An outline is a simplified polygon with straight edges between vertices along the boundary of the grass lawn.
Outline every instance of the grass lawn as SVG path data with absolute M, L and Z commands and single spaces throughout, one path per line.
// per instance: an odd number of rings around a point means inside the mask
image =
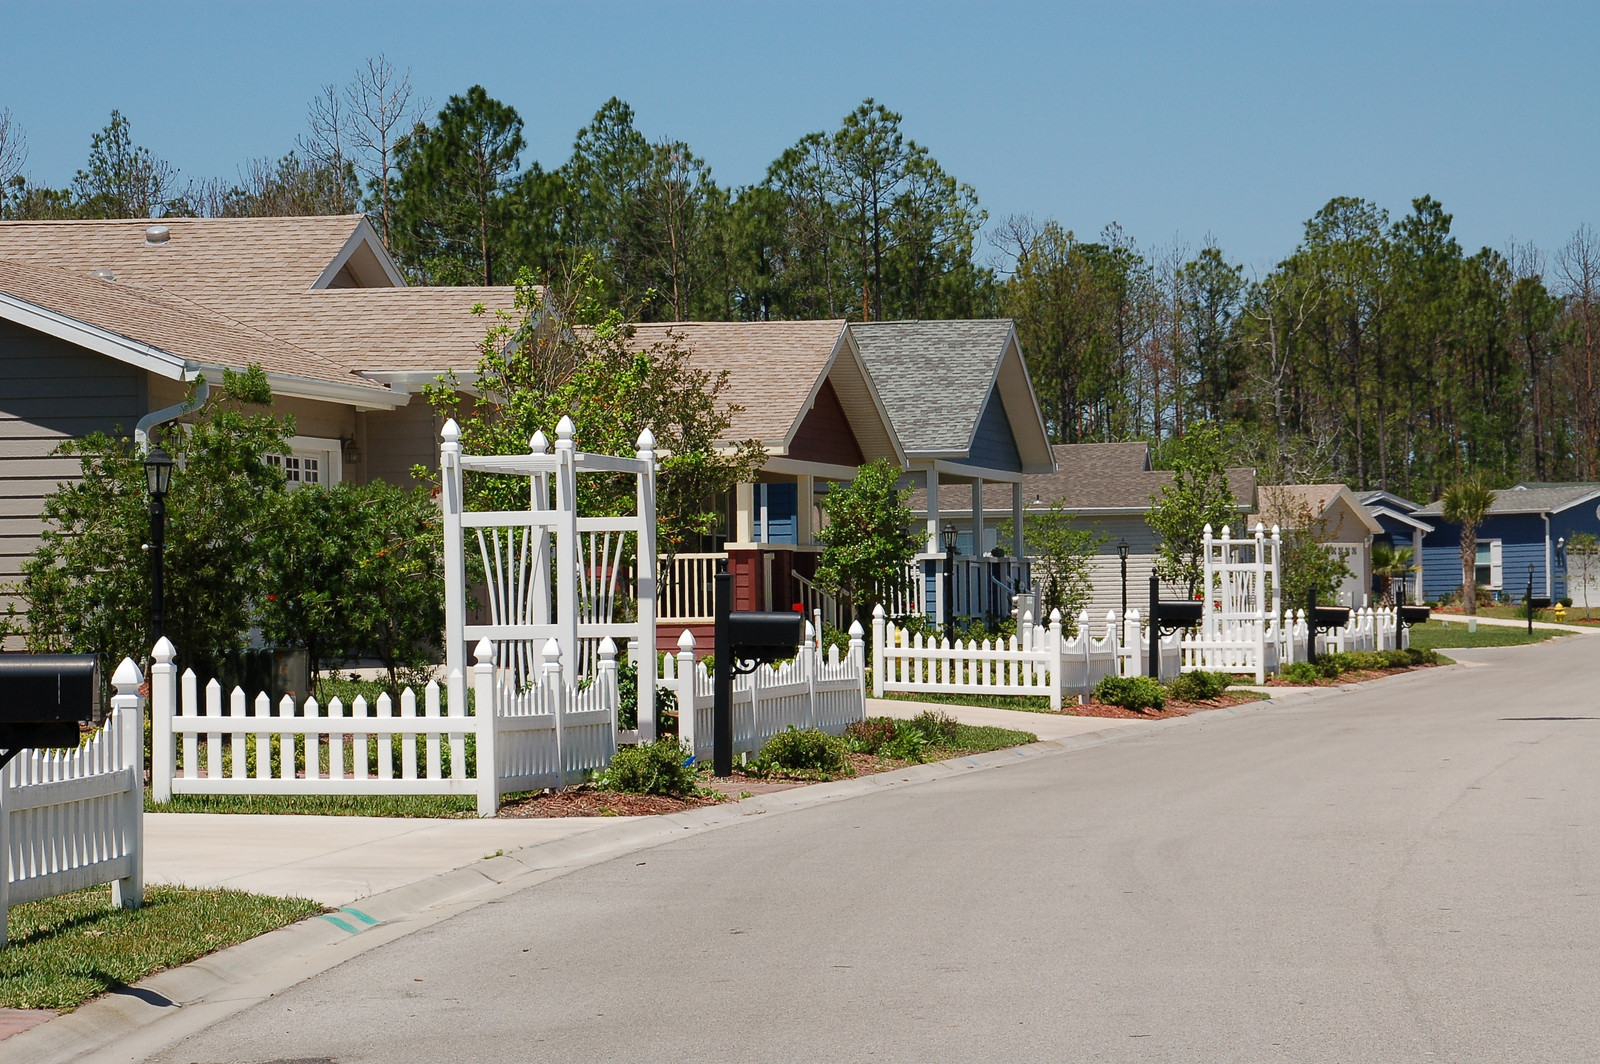
M 94 888 L 12 907 L 8 923 L 10 944 L 0 951 L 0 1007 L 68 1010 L 118 985 L 132 983 L 154 972 L 174 967 L 322 911 L 324 907 L 308 899 L 263 897 L 239 891 L 158 886 L 146 888 L 144 907 L 132 911 L 110 908 L 110 887 Z
M 884 695 L 884 699 L 942 704 L 1039 712 L 1050 712 L 1050 699 L 1046 696 L 1016 696 L 914 692 L 889 692 Z
M 1477 605 L 1479 616 L 1501 619 L 1527 620 L 1521 603 L 1487 605 L 1481 602 Z M 1600 601 L 1595 601 L 1588 612 L 1590 617 L 1585 618 L 1585 610 L 1580 599 L 1574 606 L 1566 609 L 1564 619 L 1558 623 L 1576 624 L 1600 624 Z M 1557 623 L 1553 609 L 1537 609 L 1534 615 L 1534 621 Z M 1454 612 L 1445 613 L 1435 610 L 1433 617 L 1464 618 L 1464 614 Z
M 147 789 L 144 811 L 154 813 L 204 813 L 442 818 L 475 817 L 477 807 L 475 795 L 420 796 L 416 795 L 283 796 L 279 795 L 174 795 L 169 803 L 159 805 L 152 802 Z
M 1450 618 L 1448 622 L 1441 621 L 1437 618 L 1411 629 L 1409 635 L 1411 646 L 1418 649 L 1433 649 L 1467 647 L 1520 645 L 1542 641 L 1564 635 L 1559 630 L 1535 629 L 1530 637 L 1526 629 L 1500 626 L 1480 625 L 1476 633 L 1468 632 L 1465 618 Z
M 1003 728 L 960 724 L 955 728 L 955 736 L 951 741 L 930 748 L 930 761 L 979 753 L 1032 743 L 1038 741 L 1034 733 Z

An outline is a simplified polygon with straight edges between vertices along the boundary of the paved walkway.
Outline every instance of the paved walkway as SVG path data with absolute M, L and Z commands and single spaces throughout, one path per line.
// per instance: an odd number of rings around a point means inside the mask
M 1052 740 L 1120 727 L 1148 727 L 1153 722 L 1132 719 L 1061 715 L 1055 714 L 893 699 L 868 698 L 866 708 L 867 716 L 888 716 L 907 720 L 929 710 L 946 713 L 964 724 L 997 727 L 1031 732 L 1041 740 Z
M 341 816 L 291 816 L 193 813 L 171 814 L 145 814 L 146 878 L 147 883 L 236 888 L 265 894 L 307 897 L 332 907 L 449 871 L 501 852 L 568 837 L 631 818 L 426 819 Z
M 1589 626 L 1537 621 L 1532 622 L 1534 628 L 1592 635 L 1600 635 L 1600 626 Z M 1490 626 L 1525 628 L 1529 622 L 1525 619 L 1494 618 L 1480 615 L 1476 618 L 1479 624 Z M 1432 620 L 1454 624 L 1464 624 L 1471 619 L 1467 615 L 1458 613 L 1443 613 L 1435 611 L 1431 616 Z

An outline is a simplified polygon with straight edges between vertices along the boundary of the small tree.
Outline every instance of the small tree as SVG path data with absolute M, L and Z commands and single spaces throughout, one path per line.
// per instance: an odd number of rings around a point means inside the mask
M 1460 554 L 1463 578 L 1463 609 L 1466 614 L 1475 616 L 1477 607 L 1476 557 L 1477 549 L 1477 530 L 1487 515 L 1496 495 L 1480 478 L 1470 478 L 1448 487 L 1442 495 L 1442 515 L 1446 520 L 1461 525 Z
M 1264 520 L 1279 526 L 1281 539 L 1280 556 L 1281 598 L 1285 609 L 1300 608 L 1314 588 L 1322 601 L 1333 601 L 1342 582 L 1352 575 L 1339 551 L 1321 541 L 1327 533 L 1326 521 L 1314 514 L 1309 504 L 1302 497 L 1285 490 L 1280 484 L 1260 488 Z
M 1569 540 L 1566 548 L 1568 556 L 1574 563 L 1571 568 L 1575 570 L 1581 582 L 1584 602 L 1584 615 L 1586 620 L 1590 618 L 1589 587 L 1595 575 L 1600 574 L 1600 537 L 1588 532 L 1581 532 L 1573 535 Z
M 1203 529 L 1208 523 L 1218 535 L 1222 527 L 1240 519 L 1226 472 L 1223 443 L 1219 433 L 1208 425 L 1193 431 L 1172 446 L 1173 481 L 1150 499 L 1155 505 L 1147 520 L 1160 539 L 1155 567 L 1157 575 L 1166 582 L 1185 586 L 1189 597 L 1196 595 L 1203 578 Z
M 913 513 L 905 503 L 910 491 L 896 490 L 900 472 L 886 458 L 861 466 L 853 482 L 835 485 L 827 494 L 823 505 L 829 523 L 817 533 L 823 549 L 815 576 L 816 585 L 840 600 L 847 610 L 864 613 L 888 599 L 906 581 L 906 568 L 923 543 L 921 535 L 912 528 Z
M 201 410 L 195 423 L 166 425 L 160 443 L 178 463 L 167 499 L 165 629 L 185 666 L 243 647 L 259 585 L 261 532 L 270 523 L 284 485 L 282 473 L 262 460 L 267 453 L 285 453 L 285 439 L 295 431 L 292 419 L 279 420 L 263 408 L 273 400 L 263 372 L 253 367 L 240 374 L 225 371 L 222 394 Z M 28 606 L 25 640 L 30 651 L 96 653 L 109 661 L 148 654 L 152 572 L 143 546 L 150 532 L 144 459 L 130 439 L 96 434 L 62 444 L 57 453 L 79 457 L 82 479 L 61 485 L 46 501 L 40 547 L 25 563 L 18 593 Z
M 1106 538 L 1091 531 L 1074 527 L 1072 515 L 1058 499 L 1046 513 L 1024 515 L 1024 534 L 1027 552 L 1033 568 L 1034 583 L 1040 594 L 1039 616 L 1034 619 L 1043 623 L 1052 610 L 1059 609 L 1069 630 L 1075 625 L 1078 614 L 1092 598 L 1092 567 L 1097 548 Z M 1011 537 L 1011 523 L 1003 520 L 1000 527 L 1002 540 Z
M 1371 553 L 1371 565 L 1373 574 L 1380 580 L 1380 600 L 1385 604 L 1394 604 L 1393 588 L 1395 580 L 1403 580 L 1416 569 L 1414 562 L 1414 549 L 1410 547 L 1395 547 L 1387 543 L 1374 543 Z

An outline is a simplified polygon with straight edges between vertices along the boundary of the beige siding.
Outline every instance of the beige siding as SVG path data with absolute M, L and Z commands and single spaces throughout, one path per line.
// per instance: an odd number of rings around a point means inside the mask
M 329 439 L 353 440 L 356 433 L 356 411 L 349 405 L 283 396 L 274 396 L 273 411 L 281 416 L 293 416 L 296 435 Z M 148 384 L 151 408 L 157 409 L 181 402 L 187 393 L 188 385 L 151 375 Z M 346 462 L 341 479 L 364 480 L 359 470 Z
M 413 395 L 409 405 L 390 411 L 373 411 L 365 415 L 365 441 L 362 452 L 366 479 L 377 479 L 401 486 L 412 486 L 415 482 L 410 474 L 414 466 L 420 465 L 434 472 L 438 467 L 438 450 L 443 420 L 436 415 L 431 405 L 420 395 Z
M 65 342 L 10 323 L 0 322 L 0 584 L 9 585 L 19 577 L 22 562 L 35 551 L 43 525 L 41 518 L 44 500 L 61 482 L 75 480 L 80 468 L 77 459 L 53 454 L 61 442 L 97 431 L 130 434 L 146 406 L 144 374 L 104 356 L 88 353 Z M 9 596 L 0 596 L 0 611 L 16 600 Z

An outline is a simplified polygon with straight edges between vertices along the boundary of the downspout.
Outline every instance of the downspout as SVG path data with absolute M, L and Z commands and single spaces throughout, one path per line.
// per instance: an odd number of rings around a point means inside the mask
M 208 399 L 210 391 L 210 384 L 202 375 L 196 383 L 194 395 L 182 402 L 148 413 L 137 422 L 134 432 L 134 442 L 141 455 L 148 453 L 150 444 L 149 433 L 156 426 L 176 419 L 191 411 L 202 407 Z
M 1553 601 L 1553 553 L 1549 513 L 1547 512 L 1542 515 L 1545 528 L 1545 598 Z

